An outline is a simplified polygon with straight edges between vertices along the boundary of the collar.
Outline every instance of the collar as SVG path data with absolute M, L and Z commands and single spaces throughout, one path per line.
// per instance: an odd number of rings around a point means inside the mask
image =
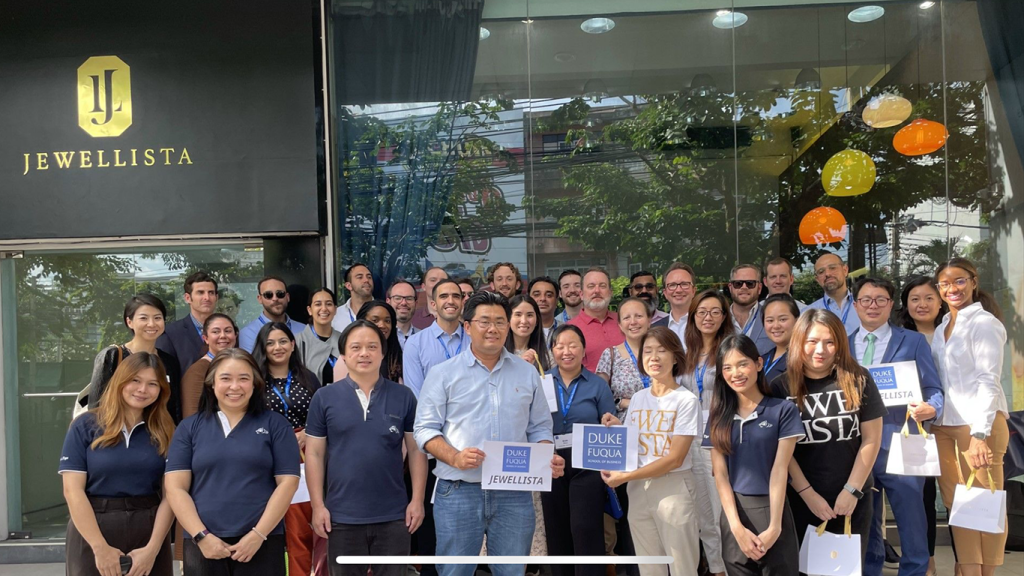
M 980 302 L 975 302 L 970 305 L 962 309 L 957 315 L 961 318 L 969 318 L 981 313 L 984 312 L 984 308 Z
M 604 320 L 599 320 L 593 316 L 592 317 L 584 307 L 579 313 L 578 317 L 583 317 L 583 321 L 586 323 L 600 323 L 602 324 L 610 320 L 617 324 L 617 317 L 616 313 L 609 310 L 607 311 L 606 316 Z
M 745 418 L 741 418 L 738 414 L 734 414 L 733 421 L 740 421 L 741 425 L 750 422 L 757 420 L 761 414 L 763 414 L 765 410 L 765 405 L 769 397 L 768 395 L 764 395 L 754 410 Z
M 430 333 L 431 338 L 435 339 L 439 336 L 443 334 L 450 337 L 457 335 L 461 338 L 465 338 L 465 333 L 464 326 L 460 323 L 457 328 L 456 331 L 449 335 L 448 333 L 443 330 L 435 320 L 425 331 Z
M 353 381 L 350 376 L 346 376 L 342 382 L 346 384 L 356 391 L 360 391 L 358 384 Z M 383 381 L 383 377 L 379 377 L 377 381 L 371 389 L 371 392 L 376 391 Z
M 851 291 L 848 286 L 846 296 L 844 300 L 843 304 L 841 304 L 830 296 L 827 293 L 823 294 L 822 301 L 825 302 L 829 302 L 834 305 L 841 310 L 847 301 L 849 301 L 852 307 L 852 295 Z
M 885 339 L 890 336 L 892 332 L 891 325 L 887 322 L 881 326 L 874 331 L 871 332 L 864 330 L 862 335 L 859 335 L 859 337 L 862 341 L 866 341 L 866 336 L 869 334 L 874 334 L 876 337 L 876 341 L 880 341 Z
M 678 321 L 674 317 L 671 309 L 668 316 L 668 320 L 670 325 L 674 325 L 685 324 L 688 318 L 688 311 L 683 313 Z
M 145 425 L 145 421 L 143 420 L 133 426 L 133 428 L 129 431 L 124 423 L 122 426 L 122 433 L 125 439 L 126 443 L 126 449 L 130 444 L 130 439 L 135 430 L 140 426 Z
M 203 325 L 193 316 L 190 311 L 189 316 L 190 320 L 191 318 L 192 323 L 198 330 L 202 330 Z
M 265 324 L 273 322 L 266 314 L 265 310 L 260 314 L 259 319 L 262 319 L 261 324 Z M 286 313 L 284 318 L 281 322 L 291 327 L 292 325 L 292 320 Z
M 477 364 L 486 369 L 487 369 L 472 351 L 472 343 L 470 343 L 470 347 L 459 356 L 467 367 L 471 367 Z M 506 349 L 502 347 L 500 356 L 493 370 L 488 370 L 491 372 L 496 372 L 501 368 L 507 359 L 515 359 L 519 361 L 518 357 L 514 355 Z
M 557 366 L 557 365 L 547 371 L 547 375 L 551 375 L 555 382 L 564 387 L 564 381 Z M 577 377 L 573 379 L 573 382 L 578 381 L 588 381 L 591 374 L 586 368 L 582 368 L 581 372 Z

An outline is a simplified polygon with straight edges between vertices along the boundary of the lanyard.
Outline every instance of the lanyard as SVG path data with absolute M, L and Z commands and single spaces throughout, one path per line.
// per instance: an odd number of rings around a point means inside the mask
M 214 355 L 213 353 L 208 351 L 206 355 L 206 357 L 210 359 L 211 361 L 214 359 Z
M 333 356 L 329 356 L 327 360 L 327 361 L 333 369 L 334 368 L 338 359 L 337 358 Z
M 570 319 L 567 314 L 567 310 L 563 309 L 563 311 L 561 315 L 563 320 L 563 322 L 568 322 Z
M 638 363 L 636 358 L 628 342 L 624 342 L 625 348 L 639 373 Z M 651 376 L 641 376 L 641 380 L 644 388 L 648 388 L 650 385 Z
M 699 399 L 702 404 L 702 398 L 704 378 L 708 365 L 708 361 L 706 360 L 699 370 L 695 371 L 695 378 L 697 383 L 699 394 Z
M 765 376 L 772 371 L 771 370 L 787 355 L 785 353 L 773 359 L 773 360 L 764 371 Z
M 755 304 L 753 312 L 742 329 L 742 334 L 749 336 L 750 332 L 759 313 L 759 304 Z
M 272 391 L 278 396 L 284 406 L 285 412 L 286 414 L 289 410 L 288 400 L 290 402 L 290 389 L 292 381 L 292 374 L 289 370 L 287 378 L 283 397 L 276 387 L 272 387 Z
M 442 337 L 447 334 L 443 333 L 439 334 L 437 338 L 439 343 L 442 345 L 446 358 L 450 360 L 453 356 L 450 352 L 448 345 L 441 341 Z M 463 341 L 462 337 L 460 339 L 459 345 L 454 354 L 454 356 L 458 356 L 461 352 Z
M 578 388 L 580 377 L 577 377 L 571 385 L 571 392 L 567 401 L 565 397 L 565 387 L 561 385 L 558 386 L 560 398 L 562 402 L 562 406 L 561 410 L 563 417 L 562 421 L 563 427 L 567 426 L 567 418 L 573 401 Z
M 267 324 L 268 320 L 262 314 L 256 319 L 261 323 L 259 324 L 263 325 Z
M 841 321 L 845 326 L 851 307 L 852 309 L 852 296 L 848 293 L 847 297 L 844 303 L 841 307 L 840 311 L 842 314 Z M 828 297 L 826 293 L 823 297 L 823 302 L 826 310 L 832 312 L 828 302 Z
M 202 326 L 196 321 L 195 317 L 190 314 L 190 318 L 197 333 L 200 337 L 201 339 L 202 335 Z
M 350 318 L 350 322 L 355 322 L 355 317 L 352 312 L 351 306 L 351 302 L 350 300 L 347 304 L 347 311 Z

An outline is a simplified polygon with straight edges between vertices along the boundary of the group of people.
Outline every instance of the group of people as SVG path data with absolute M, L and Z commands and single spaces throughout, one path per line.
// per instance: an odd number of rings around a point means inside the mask
M 611 277 L 601 268 L 525 280 L 511 262 L 493 265 L 484 288 L 433 267 L 418 287 L 399 279 L 376 301 L 372 272 L 361 263 L 344 270 L 345 303 L 326 287 L 311 292 L 306 325 L 287 317 L 288 287 L 280 277 L 263 278 L 256 289 L 263 313 L 242 329 L 216 309 L 218 281 L 200 271 L 185 280 L 186 318 L 165 324 L 165 304 L 149 294 L 136 295 L 123 310 L 131 340 L 99 351 L 88 393 L 90 411 L 73 420 L 59 465 L 71 516 L 67 535 L 68 574 L 171 574 L 170 526 L 176 518 L 186 574 L 286 574 L 366 574 L 368 566 L 336 563 L 337 557 L 383 555 L 594 556 L 614 553 L 672 557 L 669 566 L 640 565 L 640 574 L 696 574 L 700 563 L 712 574 L 796 574 L 800 541 L 808 525 L 842 534 L 845 522 L 861 538 L 864 574 L 880 575 L 885 554 L 883 492 L 888 495 L 901 540 L 900 574 L 934 574 L 936 481 L 886 473 L 890 437 L 912 418 L 937 438 L 942 474 L 936 484 L 948 510 L 961 471 L 989 468 L 995 489 L 1003 487 L 1002 460 L 1008 443 L 1007 404 L 1000 382 L 1006 332 L 973 264 L 955 257 L 930 276 L 909 279 L 898 298 L 891 281 L 867 277 L 849 286 L 847 266 L 837 254 L 825 253 L 814 264 L 823 297 L 807 305 L 792 298 L 793 269 L 785 259 L 733 268 L 726 290 L 698 290 L 694 268 L 674 262 L 661 274 L 635 273 L 617 310 L 612 312 Z M 541 493 L 482 489 L 483 444 L 487 441 L 553 443 L 551 491 Z M 638 430 L 638 467 L 629 472 L 575 469 L 571 464 L 573 424 L 630 425 Z M 1006 536 L 953 527 L 960 574 L 989 576 L 1001 563 Z M 922 401 L 887 409 L 866 366 L 908 361 L 917 366 Z M 420 573 L 469 576 L 474 565 L 423 565 Z M 553 565 L 555 575 L 605 574 L 606 566 Z M 553 381 L 557 410 L 551 410 L 541 382 L 548 375 Z M 401 575 L 405 566 L 373 565 L 374 576 Z M 523 575 L 524 566 L 493 565 L 494 575 Z M 301 479 L 309 497 L 295 498 Z M 416 308 L 418 290 L 428 305 Z

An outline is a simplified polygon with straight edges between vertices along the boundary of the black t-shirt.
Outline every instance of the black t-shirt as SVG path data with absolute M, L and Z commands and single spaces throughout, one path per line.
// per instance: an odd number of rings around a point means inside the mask
M 861 445 L 861 423 L 879 418 L 886 414 L 887 410 L 870 375 L 864 370 L 865 383 L 861 396 L 861 405 L 849 413 L 845 407 L 845 395 L 833 375 L 822 379 L 806 378 L 807 394 L 799 413 L 806 435 L 796 446 L 794 456 L 807 479 L 817 492 L 828 502 L 833 502 L 847 482 Z M 786 377 L 779 377 L 772 384 L 772 394 L 777 397 L 795 399 L 790 396 Z M 861 490 L 866 491 L 874 484 L 870 476 Z

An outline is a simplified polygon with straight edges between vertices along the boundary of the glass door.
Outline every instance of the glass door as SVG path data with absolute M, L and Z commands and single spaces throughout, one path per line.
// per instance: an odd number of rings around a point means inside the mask
M 75 396 L 89 383 L 94 356 L 104 347 L 131 338 L 122 321 L 123 307 L 131 296 L 144 291 L 160 297 L 168 307 L 168 323 L 189 313 L 183 298 L 183 279 L 196 269 L 212 272 L 220 281 L 219 310 L 233 315 L 241 326 L 256 317 L 261 309 L 255 299 L 256 283 L 265 273 L 262 244 L 234 244 L 159 247 L 125 250 L 26 252 L 18 258 L 0 260 L 4 341 L 4 383 L 8 463 L 8 518 L 11 531 L 31 532 L 31 538 L 62 538 L 69 517 L 56 470 L 65 433 L 70 423 Z

